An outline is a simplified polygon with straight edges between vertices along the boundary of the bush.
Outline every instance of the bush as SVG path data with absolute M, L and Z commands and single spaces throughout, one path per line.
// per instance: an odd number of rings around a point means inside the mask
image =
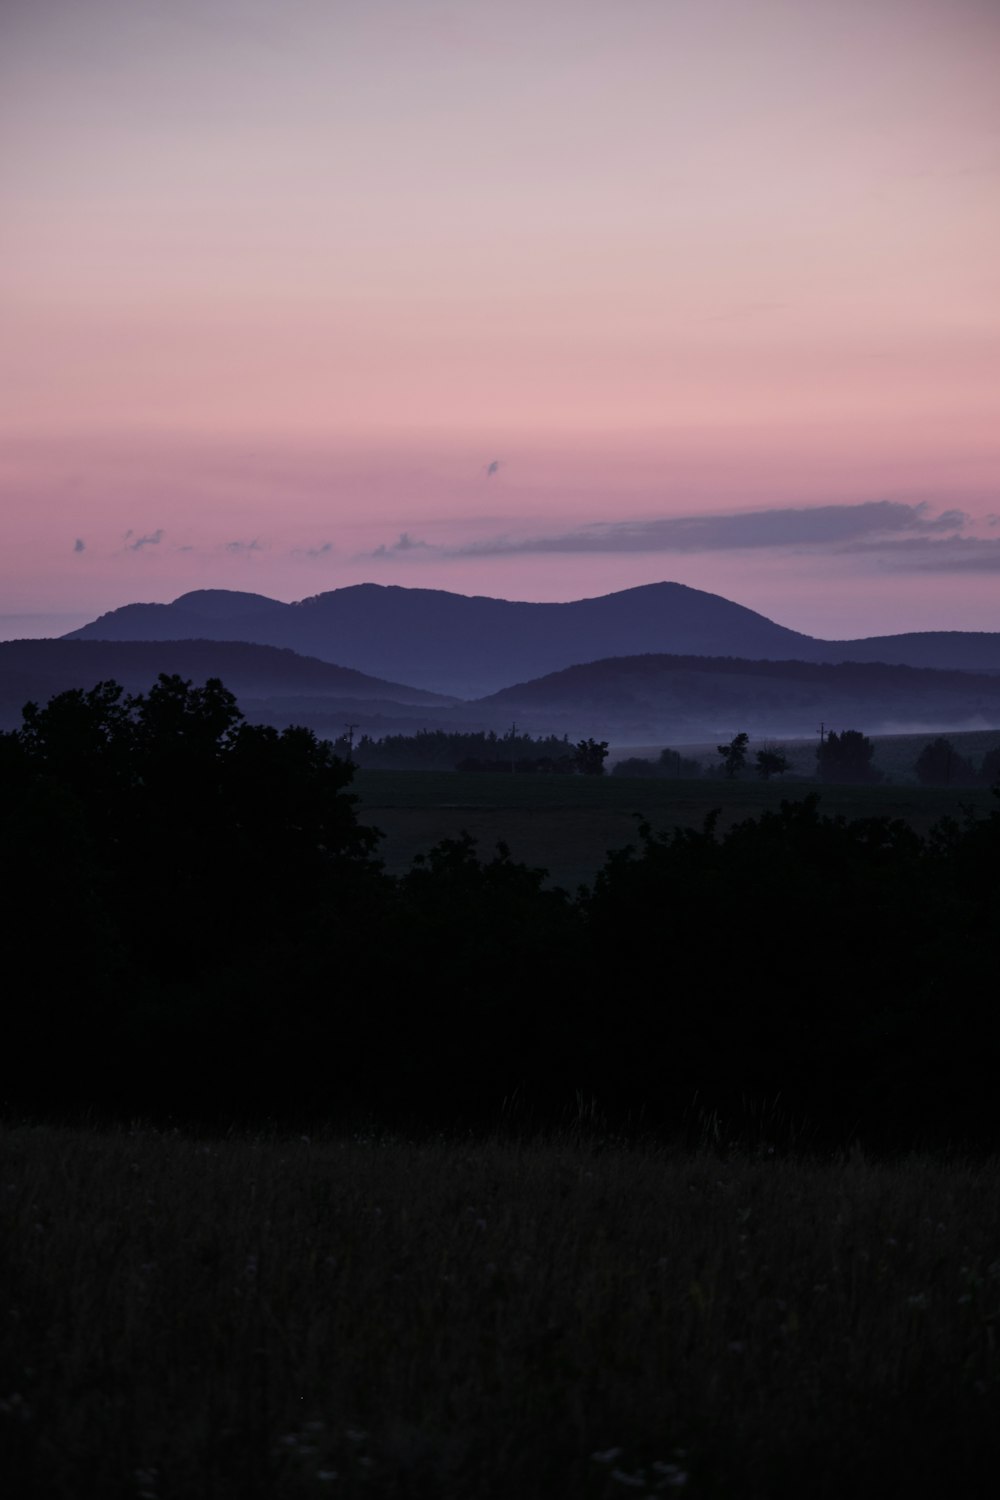
M 846 730 L 840 735 L 832 731 L 826 735 L 817 748 L 817 768 L 820 779 L 825 782 L 838 783 L 879 783 L 884 775 L 871 764 L 874 753 L 874 747 L 869 739 L 857 730 Z
M 921 783 L 927 785 L 970 785 L 976 780 L 973 766 L 954 747 L 949 740 L 941 737 L 925 745 L 918 756 L 913 768 Z

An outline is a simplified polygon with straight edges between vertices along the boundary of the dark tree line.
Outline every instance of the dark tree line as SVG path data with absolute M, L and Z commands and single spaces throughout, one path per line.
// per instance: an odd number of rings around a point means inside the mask
M 1000 784 L 1000 745 L 985 754 L 979 766 L 959 752 L 949 740 L 940 736 L 923 747 L 914 764 L 914 770 L 921 783 L 927 785 L 950 785 L 963 786 Z
M 941 824 L 925 838 L 897 820 L 826 818 L 817 797 L 786 803 L 719 836 L 714 824 L 662 833 L 642 825 L 633 846 L 610 855 L 591 888 L 567 894 L 500 848 L 484 855 L 467 837 L 442 843 L 397 880 L 378 865 L 376 832 L 361 826 L 349 790 L 352 768 L 306 730 L 248 727 L 222 684 L 163 678 L 148 694 L 128 697 L 112 683 L 27 710 L 21 730 L 0 736 L 0 825 L 8 883 L 2 911 L 6 985 L 0 1092 L 4 1109 L 39 1114 L 288 1122 L 377 1120 L 408 1127 L 490 1126 L 512 1111 L 527 1125 L 559 1124 L 591 1098 L 612 1124 L 678 1132 L 717 1116 L 728 1139 L 766 1114 L 819 1145 L 859 1136 L 874 1144 L 998 1142 L 993 1095 L 1000 1054 L 995 978 L 1000 939 L 1000 813 Z
M 559 770 L 566 761 L 571 772 L 575 768 L 572 763 L 575 748 L 567 738 L 553 735 L 536 737 L 514 730 L 500 736 L 494 731 L 469 732 L 434 730 L 420 730 L 411 735 L 397 734 L 378 738 L 365 734 L 351 744 L 345 734 L 333 743 L 334 753 L 364 769 L 459 769 L 471 762 L 510 770 L 513 765 L 549 760 Z
M 345 735 L 333 743 L 334 753 L 362 769 L 454 769 L 462 772 L 537 773 L 562 774 L 603 774 L 609 744 L 589 739 L 571 745 L 568 736 L 532 736 L 513 729 L 500 736 L 495 731 L 457 732 L 422 730 L 413 735 L 388 735 L 377 739 L 366 734 L 353 744 Z

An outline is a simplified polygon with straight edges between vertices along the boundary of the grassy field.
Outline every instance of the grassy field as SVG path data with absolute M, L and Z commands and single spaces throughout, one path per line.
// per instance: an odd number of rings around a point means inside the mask
M 0 1488 L 21 1500 L 176 1500 L 331 1495 L 429 1500 L 596 1500 L 677 1493 L 737 1500 L 993 1494 L 999 1453 L 1000 1164 L 911 1158 L 884 1165 L 860 1157 L 817 1162 L 621 1144 L 573 1135 L 546 1143 L 193 1137 L 138 1129 L 111 1134 L 25 1126 L 0 1133 L 4 1340 L 0 1344 Z
M 788 800 L 819 792 L 823 811 L 848 817 L 887 816 L 902 818 L 923 833 L 943 816 L 961 817 L 965 805 L 985 811 L 996 803 L 988 788 L 929 788 L 892 782 L 877 786 L 827 786 L 791 777 L 765 783 L 754 777 L 681 781 L 602 777 L 513 775 L 435 771 L 358 771 L 353 789 L 361 799 L 360 816 L 387 834 L 380 851 L 391 874 L 407 870 L 415 855 L 466 829 L 489 854 L 499 839 L 507 843 L 516 859 L 548 869 L 554 882 L 570 889 L 590 881 L 610 850 L 636 841 L 637 814 L 659 830 L 679 826 L 700 826 L 709 812 L 720 808 L 719 830 Z

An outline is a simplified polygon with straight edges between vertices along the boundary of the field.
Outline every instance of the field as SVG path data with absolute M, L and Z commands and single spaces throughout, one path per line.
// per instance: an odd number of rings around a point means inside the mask
M 25 1126 L 4 1128 L 0 1249 L 5 1295 L 0 1374 L 0 1485 L 19 1500 L 171 1500 L 314 1496 L 610 1500 L 630 1494 L 773 1499 L 992 1494 L 999 1451 L 997 1324 L 1000 1302 L 1000 1167 L 916 1156 L 886 1165 L 855 1156 L 816 1162 L 662 1146 L 631 1147 L 577 1132 L 545 1143 L 189 1136 L 138 1129 L 108 1134 Z
M 819 793 L 822 812 L 849 817 L 888 816 L 905 820 L 922 833 L 944 816 L 961 817 L 964 806 L 986 811 L 996 803 L 988 788 L 928 788 L 895 780 L 879 786 L 824 786 L 800 776 L 765 782 L 748 775 L 734 781 L 712 778 L 684 781 L 602 777 L 519 775 L 433 771 L 358 771 L 353 788 L 361 799 L 360 817 L 385 832 L 381 853 L 391 874 L 403 873 L 417 854 L 466 829 L 488 853 L 500 839 L 507 843 L 516 859 L 548 869 L 553 881 L 569 889 L 591 881 L 609 851 L 635 841 L 638 815 L 657 829 L 701 825 L 710 811 L 720 809 L 719 830 L 788 800 Z

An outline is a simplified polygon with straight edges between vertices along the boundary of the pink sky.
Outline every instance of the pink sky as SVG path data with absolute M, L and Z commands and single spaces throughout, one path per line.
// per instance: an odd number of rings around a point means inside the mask
M 461 6 L 390 0 L 7 0 L 0 17 L 1 218 L 0 503 L 7 530 L 0 568 L 0 636 L 61 630 L 131 599 L 168 599 L 192 587 L 236 587 L 292 599 L 365 579 L 529 598 L 571 598 L 667 577 L 729 595 L 790 625 L 828 635 L 922 628 L 1000 629 L 1000 93 L 1000 10 L 992 0 L 466 0 Z M 849 538 L 785 541 L 771 512 L 887 501 L 908 507 L 905 534 L 873 530 L 866 510 Z M 760 512 L 772 543 L 678 547 L 673 532 L 639 523 Z M 645 540 L 621 544 L 626 522 Z

